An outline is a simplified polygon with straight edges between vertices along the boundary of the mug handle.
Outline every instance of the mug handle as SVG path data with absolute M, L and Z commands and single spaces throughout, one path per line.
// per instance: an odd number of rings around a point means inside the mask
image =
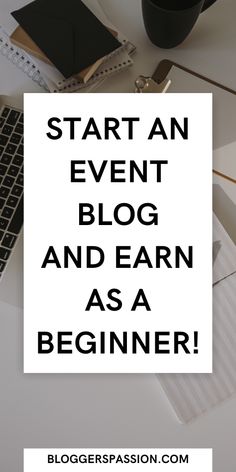
M 205 2 L 203 6 L 202 11 L 203 12 L 206 10 L 216 2 L 218 0 L 205 0 Z

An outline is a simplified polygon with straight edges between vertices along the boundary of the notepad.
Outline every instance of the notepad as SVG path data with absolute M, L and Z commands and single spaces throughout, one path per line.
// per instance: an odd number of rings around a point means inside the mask
M 82 90 L 89 92 L 99 86 L 101 82 L 113 75 L 120 72 L 133 65 L 133 60 L 131 56 L 137 48 L 118 30 L 118 39 L 122 45 L 120 49 L 116 50 L 110 57 L 95 73 L 86 84 L 85 84 L 73 77 L 66 80 L 56 68 L 36 59 L 28 54 L 20 48 L 12 44 L 8 35 L 13 32 L 16 28 L 16 23 L 9 13 L 15 3 L 19 7 L 23 6 L 26 0 L 3 0 L 3 4 L 1 10 L 3 21 L 7 30 L 8 34 L 4 31 L 0 24 L 0 52 L 11 62 L 46 90 L 54 93 L 67 92 L 74 92 Z M 116 28 L 106 16 L 99 3 L 95 0 L 84 0 L 85 3 L 106 27 L 116 30 Z
M 13 12 L 12 15 L 19 24 L 22 27 L 66 79 L 82 71 L 106 56 L 110 54 L 121 46 L 119 42 L 114 36 L 98 19 L 87 7 L 81 0 L 49 0 L 37 0 Z
M 72 78 L 65 80 L 62 78 L 56 86 L 55 81 L 50 78 L 51 71 L 54 77 L 56 71 L 50 70 L 50 66 L 45 65 L 44 70 L 44 79 L 50 92 L 55 93 L 75 92 L 76 91 L 88 90 L 89 86 L 89 91 L 98 85 L 102 82 L 107 78 L 112 76 L 124 70 L 133 65 L 133 60 L 125 49 L 124 50 L 111 57 L 107 62 L 103 63 L 89 81 L 85 84 L 75 78 Z M 37 61 L 38 64 L 41 70 L 41 62 Z M 48 70 L 49 74 L 46 74 Z
M 65 80 L 55 68 L 43 63 L 41 68 L 40 61 L 35 60 L 24 51 L 11 43 L 9 37 L 3 30 L 0 24 L 0 53 L 8 60 L 41 87 L 47 91 L 55 93 L 66 92 L 74 92 L 82 90 L 90 91 L 92 89 L 97 86 L 108 77 L 124 70 L 128 67 L 132 66 L 133 61 L 129 54 L 129 51 L 133 51 L 134 46 L 124 39 L 123 41 L 124 47 L 107 62 L 103 64 L 90 79 L 87 84 L 82 83 L 74 78 Z M 55 84 L 55 77 L 59 84 Z M 47 69 L 47 65 L 50 69 Z M 52 79 L 50 76 L 52 73 Z
M 23 49 L 28 53 L 32 55 L 42 61 L 48 63 L 46 64 L 52 65 L 51 61 L 48 58 L 27 33 L 26 33 L 19 25 L 10 37 L 12 43 L 17 46 Z M 74 76 L 79 80 L 81 80 L 85 83 L 90 79 L 106 59 L 103 57 L 90 66 Z M 112 33 L 114 37 L 118 37 L 118 33 L 110 29 L 111 35 Z

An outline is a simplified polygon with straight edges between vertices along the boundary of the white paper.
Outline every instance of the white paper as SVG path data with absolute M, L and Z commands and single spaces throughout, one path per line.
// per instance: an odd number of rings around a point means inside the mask
M 230 181 L 217 175 L 213 175 L 213 203 L 214 211 L 218 218 L 221 222 L 227 232 L 236 246 L 236 185 Z
M 214 228 L 213 259 L 214 264 L 213 269 L 213 283 L 215 284 L 236 272 L 236 247 L 217 218 L 214 215 Z
M 168 374 L 158 375 L 158 378 L 174 409 L 178 417 L 181 422 L 188 422 L 207 411 L 220 402 L 226 399 L 236 392 L 236 319 L 235 315 L 236 307 L 236 274 L 235 274 L 224 279 L 215 285 L 213 291 L 213 374 Z M 236 270 L 236 249 L 223 229 L 219 232 L 218 221 L 214 219 L 215 233 L 223 239 L 223 249 L 219 253 L 218 257 L 225 261 L 227 268 L 229 269 L 227 258 L 223 254 L 230 253 Z M 229 247 L 224 249 L 224 245 Z
M 219 149 L 214 152 L 213 166 L 216 171 L 221 173 L 226 176 L 230 177 L 236 181 L 236 141 L 234 142 L 229 144 Z

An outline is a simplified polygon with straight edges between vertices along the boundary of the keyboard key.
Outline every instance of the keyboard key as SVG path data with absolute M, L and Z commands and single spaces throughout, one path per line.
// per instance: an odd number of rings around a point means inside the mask
M 0 134 L 0 146 L 6 146 L 7 143 L 9 138 L 8 136 L 3 136 L 5 135 Z
M 0 165 L 0 175 L 5 175 L 7 171 L 7 167 L 1 164 Z
M 0 198 L 7 198 L 10 192 L 10 189 L 5 187 L 1 187 L 0 190 Z
M 4 233 L 3 231 L 0 231 L 0 242 L 2 240 Z
M 0 146 L 0 156 L 3 154 L 4 150 L 4 148 Z
M 7 171 L 7 167 L 4 165 L 0 164 L 0 175 L 4 176 L 5 175 Z
M 10 219 L 12 216 L 14 212 L 14 210 L 13 209 L 9 207 L 5 207 L 2 213 L 2 217 L 7 218 L 5 219 Z
M 8 154 L 13 154 L 11 155 L 15 154 L 17 147 L 16 145 L 9 143 L 6 148 L 7 149 L 5 149 Z
M 13 127 L 9 125 L 5 125 L 2 130 L 2 133 L 8 136 L 10 136 L 12 133 L 14 128 Z
M 13 163 L 14 164 L 18 166 L 21 166 L 23 162 L 23 156 L 21 156 L 17 154 L 14 158 Z
M 18 175 L 19 171 L 19 167 L 13 166 L 12 164 L 8 170 L 8 174 L 11 176 L 16 177 Z
M 17 123 L 18 119 L 20 116 L 20 112 L 13 110 L 11 110 L 9 116 L 8 114 L 7 124 L 9 124 L 13 126 Z
M 7 154 L 3 154 L 3 156 L 1 158 L 1 163 L 6 165 L 8 166 L 11 162 L 12 158 L 13 157 Z
M 19 122 L 23 124 L 23 113 L 21 113 L 19 120 Z
M 13 186 L 14 182 L 14 178 L 12 177 L 6 176 L 4 179 L 3 184 L 5 187 L 9 187 L 11 188 Z
M 0 259 L 4 260 L 2 261 L 7 261 L 10 255 L 10 251 L 9 250 L 2 247 L 0 247 Z
M 2 113 L 2 117 L 5 118 L 9 115 L 10 109 L 7 107 L 5 107 Z
M 15 129 L 15 132 L 22 135 L 23 133 L 23 125 L 19 123 L 18 123 Z
M 2 245 L 7 248 L 10 249 L 12 249 L 13 248 L 17 238 L 15 238 L 17 237 L 7 233 L 4 238 L 2 242 Z
M 0 230 L 5 230 L 7 227 L 9 223 L 9 221 L 3 218 L 0 218 Z
M 0 117 L 0 129 L 4 126 L 5 122 L 4 118 Z
M 15 133 L 13 133 L 11 137 L 10 142 L 17 145 L 19 144 L 21 140 L 21 136 Z
M 13 208 L 15 208 L 18 202 L 18 199 L 16 197 L 12 196 L 10 196 L 7 201 L 6 203 L 8 207 L 9 206 Z
M 20 200 L 19 204 L 13 217 L 8 229 L 8 231 L 14 234 L 18 234 L 20 231 L 23 224 L 23 195 Z
M 4 177 L 0 176 L 0 185 L 1 185 L 3 178 Z
M 18 197 L 22 194 L 23 190 L 23 187 L 21 187 L 17 185 L 15 185 L 12 190 L 12 195 L 14 196 L 18 196 Z
M 0 274 L 4 271 L 6 264 L 5 262 L 1 261 L 0 262 Z
M 22 157 L 23 155 L 23 145 L 21 144 L 18 148 L 17 153 L 21 155 Z
M 17 184 L 23 186 L 24 180 L 23 174 L 20 174 L 17 179 L 16 182 Z
M 5 199 L 0 198 L 0 211 L 2 209 L 5 203 Z

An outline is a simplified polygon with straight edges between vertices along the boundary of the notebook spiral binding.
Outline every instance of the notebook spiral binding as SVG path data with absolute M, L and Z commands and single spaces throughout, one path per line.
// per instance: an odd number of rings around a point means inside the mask
M 94 84 L 98 81 L 115 74 L 120 71 L 132 65 L 133 61 L 131 57 L 135 50 L 136 49 L 134 45 L 125 39 L 121 39 L 122 47 L 117 53 L 113 53 L 95 74 L 90 79 L 87 84 L 82 83 L 74 78 L 63 80 L 60 87 L 53 90 L 48 87 L 47 83 L 42 76 L 38 68 L 27 54 L 21 49 L 12 44 L 9 39 L 0 26 L 0 53 L 8 59 L 13 64 L 46 91 L 56 93 L 71 92 L 80 90 Z M 125 61 L 122 61 L 110 67 L 109 60 L 119 55 L 122 51 L 126 51 L 130 58 Z
M 5 35 L 0 26 L 0 53 L 4 56 L 13 64 L 18 68 L 36 83 L 47 91 L 49 91 L 47 86 L 40 72 L 36 66 L 31 60 L 21 49 L 17 48 L 8 40 L 6 35 Z
M 80 90 L 94 84 L 98 81 L 104 79 L 108 76 L 110 77 L 123 70 L 129 67 L 133 64 L 132 56 L 135 51 L 136 47 L 124 38 L 122 41 L 122 48 L 108 56 L 106 60 L 94 74 L 86 84 L 77 80 L 76 78 L 66 79 L 60 84 L 60 88 L 55 88 L 52 93 L 74 92 L 72 91 Z M 109 60 L 114 59 L 120 55 L 121 53 L 126 51 L 129 56 L 125 61 L 122 60 L 118 63 L 112 66 L 109 65 Z M 65 82 L 65 86 L 63 86 L 63 82 Z

